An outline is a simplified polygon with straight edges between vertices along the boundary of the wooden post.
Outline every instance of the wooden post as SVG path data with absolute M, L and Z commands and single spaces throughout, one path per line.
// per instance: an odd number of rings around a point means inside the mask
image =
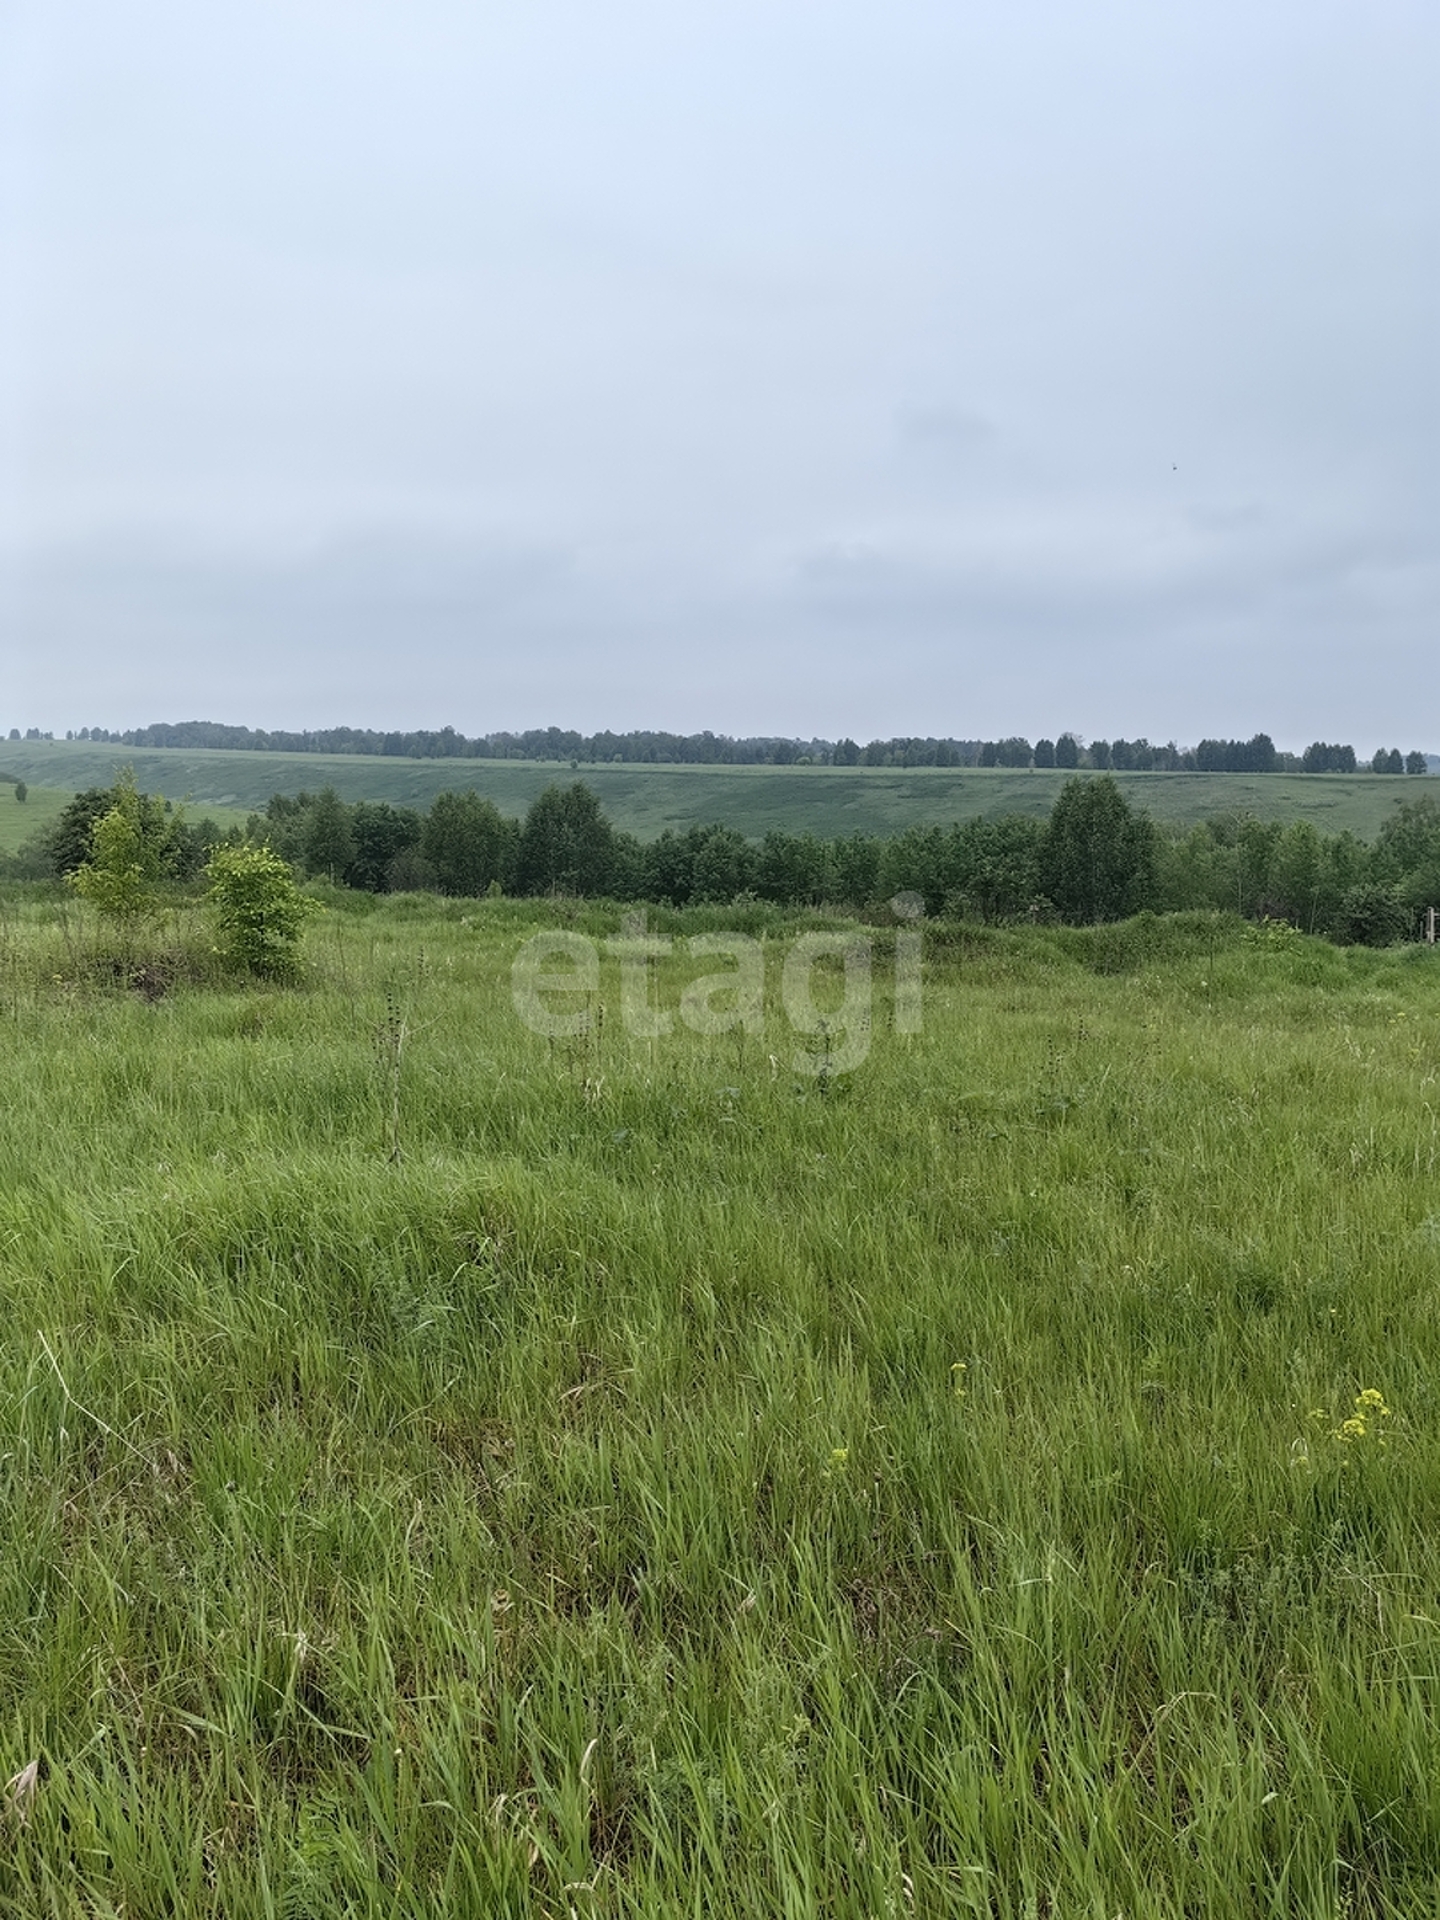
M 1436 942 L 1436 933 L 1437 911 L 1433 905 L 1427 909 L 1426 922 L 1426 937 L 1427 943 L 1433 946 Z

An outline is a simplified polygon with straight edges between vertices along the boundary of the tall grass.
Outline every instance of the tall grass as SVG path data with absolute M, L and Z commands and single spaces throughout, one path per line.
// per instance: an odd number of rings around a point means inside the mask
M 1429 957 L 1346 952 L 1200 919 L 1086 933 L 929 934 L 924 1033 L 896 1035 L 879 1001 L 869 1061 L 849 1077 L 801 1073 L 777 996 L 763 1035 L 627 1037 L 608 972 L 587 1033 L 550 1043 L 524 1030 L 509 1004 L 509 963 L 544 909 L 387 903 L 314 929 L 307 982 L 293 992 L 182 978 L 153 1003 L 95 971 L 93 931 L 55 901 L 8 909 L 0 934 L 0 1020 L 8 1114 L 0 1138 L 0 1485 L 0 1780 L 41 1763 L 0 1827 L 0 1911 L 22 1915 L 594 1915 L 1405 1916 L 1435 1913 L 1440 1882 L 1440 1389 L 1437 1385 L 1437 975 Z M 1357 1394 L 1371 1387 L 1392 1411 L 1345 1436 Z M 679 950 L 658 981 L 669 1005 L 695 968 Z

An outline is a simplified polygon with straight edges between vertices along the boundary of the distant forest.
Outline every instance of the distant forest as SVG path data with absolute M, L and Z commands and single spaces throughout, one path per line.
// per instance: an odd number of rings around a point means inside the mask
M 708 731 L 687 735 L 649 730 L 587 734 L 555 727 L 468 737 L 453 728 L 386 732 L 345 727 L 300 731 L 257 730 L 202 720 L 119 731 L 87 727 L 65 734 L 67 739 L 133 748 L 217 749 L 408 758 L 549 761 L 575 765 L 613 764 L 1039 768 L 1218 773 L 1374 773 L 1424 775 L 1429 769 L 1425 752 L 1382 748 L 1362 762 L 1351 745 L 1314 742 L 1300 755 L 1278 750 L 1269 734 L 1259 733 L 1248 740 L 1204 739 L 1194 746 L 1156 745 L 1145 739 L 1097 739 L 1085 744 L 1072 732 L 1032 741 L 1018 735 L 999 740 L 904 737 L 876 739 L 863 746 L 851 738 L 806 740 L 766 736 L 737 738 Z M 30 741 L 54 737 L 31 727 L 23 737 Z M 22 739 L 19 728 L 10 729 L 10 740 Z

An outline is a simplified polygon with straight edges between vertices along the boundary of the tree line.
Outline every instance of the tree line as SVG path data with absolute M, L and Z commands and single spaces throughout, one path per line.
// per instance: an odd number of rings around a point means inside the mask
M 1221 773 L 1322 772 L 1355 773 L 1363 766 L 1352 746 L 1314 741 L 1300 755 L 1279 750 L 1265 732 L 1246 740 L 1204 739 L 1191 747 L 1120 738 L 1084 742 L 1072 731 L 1031 741 L 1022 735 L 992 740 L 897 736 L 868 742 L 764 736 L 737 738 L 708 731 L 687 735 L 651 730 L 586 734 L 556 727 L 468 736 L 449 726 L 437 730 L 381 731 L 343 727 L 300 731 L 262 730 L 196 721 L 113 731 L 96 727 L 67 733 L 66 739 L 143 749 L 222 749 L 434 759 L 516 759 L 579 765 L 622 764 L 1038 768 Z M 1379 748 L 1363 767 L 1379 774 L 1426 774 L 1429 765 L 1424 752 Z M 51 738 L 31 728 L 25 739 Z
M 217 844 L 266 845 L 304 877 L 371 893 L 427 891 L 466 899 L 492 894 L 610 898 L 683 907 L 764 901 L 782 907 L 878 908 L 901 892 L 920 895 L 927 911 L 996 923 L 1051 919 L 1079 923 L 1119 919 L 1139 911 L 1220 910 L 1276 920 L 1342 941 L 1381 944 L 1412 937 L 1423 909 L 1440 901 L 1440 805 L 1426 793 L 1399 807 L 1370 845 L 1348 831 L 1325 835 L 1307 821 L 1265 822 L 1243 814 L 1224 815 L 1184 830 L 1165 830 L 1128 801 L 1112 777 L 1067 781 L 1047 818 L 1012 814 L 949 825 L 917 825 L 891 835 L 858 833 L 832 838 L 775 829 L 754 840 L 721 823 L 665 832 L 647 843 L 615 827 L 584 783 L 550 786 L 519 820 L 473 790 L 443 792 L 425 812 L 381 802 L 345 803 L 332 789 L 274 798 L 243 832 L 182 820 L 161 800 L 141 795 L 136 819 L 155 844 L 158 871 L 181 883 L 201 873 Z M 79 794 L 29 853 L 26 873 L 72 874 L 91 856 L 95 826 L 115 804 L 115 789 Z

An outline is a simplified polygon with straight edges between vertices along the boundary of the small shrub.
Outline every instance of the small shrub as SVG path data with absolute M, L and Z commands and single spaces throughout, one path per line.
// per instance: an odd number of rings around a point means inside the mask
M 206 870 L 209 885 L 206 899 L 216 918 L 221 953 L 232 966 L 258 976 L 275 979 L 292 977 L 297 968 L 299 946 L 306 918 L 319 908 L 300 891 L 290 866 L 267 846 L 228 846 L 215 849 Z

